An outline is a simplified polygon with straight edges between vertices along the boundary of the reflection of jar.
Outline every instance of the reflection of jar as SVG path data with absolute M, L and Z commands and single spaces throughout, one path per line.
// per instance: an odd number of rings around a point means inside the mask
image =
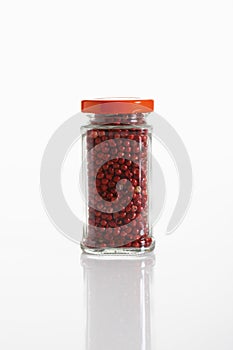
M 113 253 L 122 254 L 138 254 L 153 250 L 154 244 L 151 234 L 151 227 L 149 219 L 150 200 L 149 195 L 151 161 L 150 157 L 151 137 L 151 126 L 146 123 L 146 116 L 153 111 L 153 100 L 130 99 L 122 100 L 108 100 L 99 99 L 82 101 L 82 110 L 89 118 L 89 124 L 82 127 L 84 175 L 86 182 L 85 187 L 87 206 L 87 221 L 81 246 L 86 252 L 98 254 L 109 254 Z
M 150 296 L 152 268 L 155 261 L 155 257 L 153 253 L 147 254 L 146 256 L 134 258 L 130 257 L 96 257 L 83 253 L 81 259 L 84 270 L 86 305 L 86 350 L 151 350 L 151 313 Z

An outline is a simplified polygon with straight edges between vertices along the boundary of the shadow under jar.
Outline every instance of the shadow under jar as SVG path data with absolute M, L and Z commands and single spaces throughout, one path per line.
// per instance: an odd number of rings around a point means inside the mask
M 82 110 L 89 118 L 89 123 L 82 127 L 83 167 L 83 180 L 85 189 L 86 209 L 86 220 L 81 247 L 85 252 L 95 254 L 126 254 L 130 255 L 141 254 L 153 250 L 155 244 L 152 237 L 150 219 L 150 202 L 149 189 L 151 185 L 151 135 L 152 127 L 146 123 L 147 114 L 153 111 L 153 100 L 131 99 L 115 99 L 82 100 Z

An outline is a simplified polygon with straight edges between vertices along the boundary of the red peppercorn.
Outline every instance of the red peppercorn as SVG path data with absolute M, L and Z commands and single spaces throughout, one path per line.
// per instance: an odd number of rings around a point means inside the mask
M 109 181 L 107 178 L 103 178 L 101 181 L 101 183 L 106 185 Z
M 114 178 L 113 176 L 113 181 L 116 182 L 120 181 L 121 177 L 120 179 L 120 176 L 115 176 Z
M 131 178 L 131 182 L 134 187 L 136 187 L 138 182 L 137 181 L 134 177 L 132 180 Z
M 113 198 L 113 194 L 112 193 L 108 193 L 107 196 L 108 199 L 112 199 Z
M 109 167 L 108 172 L 108 173 L 113 175 L 114 173 L 114 168 L 113 167 Z
M 125 174 L 129 179 L 131 177 L 131 173 L 128 168 L 125 172 Z
M 101 223 L 102 226 L 106 226 L 107 225 L 107 221 L 106 220 L 102 220 Z
M 91 134 L 91 136 L 93 139 L 97 138 L 98 134 L 97 131 L 93 130 Z
M 127 165 L 123 165 L 125 164 L 121 165 L 121 169 L 124 171 L 126 171 L 128 169 Z
M 131 244 L 131 245 L 136 248 L 140 248 L 140 243 L 136 241 Z
M 104 177 L 104 173 L 100 172 L 97 174 L 97 179 L 102 179 Z
M 95 144 L 100 144 L 101 142 L 101 138 L 97 137 L 95 140 Z
M 125 209 L 126 213 L 130 212 L 131 210 L 131 206 L 127 206 Z
M 122 173 L 122 171 L 120 169 L 116 169 L 115 172 L 116 175 L 121 175 Z
M 102 166 L 104 170 L 106 170 L 110 167 L 109 166 L 107 163 Z
M 128 217 L 124 219 L 124 223 L 127 224 L 129 224 L 131 220 L 130 221 L 130 217 L 129 219 Z
M 137 216 L 136 213 L 130 213 L 129 212 L 128 217 L 130 220 L 134 220 L 136 217 Z
M 101 188 L 102 191 L 107 191 L 108 187 L 107 185 L 102 185 Z
M 98 131 L 99 138 L 100 137 L 101 137 L 105 135 L 105 131 L 102 130 Z
M 132 165 L 132 161 L 130 160 L 126 160 L 125 164 L 128 166 L 131 166 Z

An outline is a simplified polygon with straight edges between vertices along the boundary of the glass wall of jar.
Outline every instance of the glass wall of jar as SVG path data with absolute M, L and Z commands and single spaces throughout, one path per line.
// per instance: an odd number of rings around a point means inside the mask
M 98 99 L 82 101 L 82 110 L 89 118 L 89 124 L 82 126 L 83 150 L 83 177 L 85 185 L 86 207 L 86 223 L 84 227 L 83 239 L 81 245 L 84 251 L 95 254 L 141 254 L 154 249 L 154 241 L 151 233 L 150 212 L 150 198 L 149 191 L 151 184 L 151 137 L 152 127 L 146 121 L 148 113 L 153 112 L 153 100 L 131 99 L 112 100 Z

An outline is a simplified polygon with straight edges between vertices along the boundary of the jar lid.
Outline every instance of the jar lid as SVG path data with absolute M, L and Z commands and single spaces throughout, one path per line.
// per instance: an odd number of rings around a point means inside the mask
M 86 113 L 103 114 L 121 114 L 142 113 L 146 113 L 153 112 L 154 108 L 154 99 L 126 98 L 101 98 L 97 99 L 98 98 L 90 100 L 81 100 L 81 111 Z

